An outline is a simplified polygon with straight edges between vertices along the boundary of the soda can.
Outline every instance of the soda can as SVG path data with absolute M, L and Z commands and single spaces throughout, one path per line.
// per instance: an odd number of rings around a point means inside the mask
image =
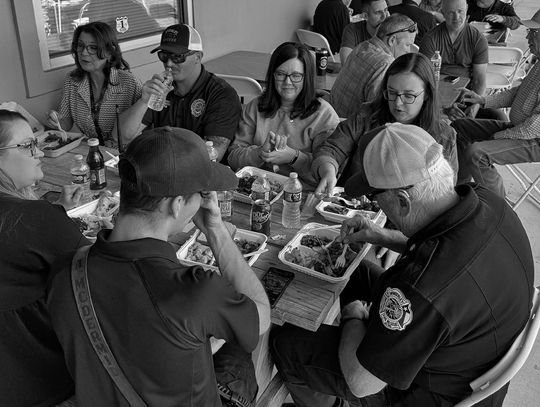
M 316 51 L 316 74 L 319 76 L 325 76 L 326 74 L 328 58 L 329 54 L 327 50 L 324 48 L 318 48 Z
M 271 206 L 267 200 L 260 199 L 253 202 L 251 212 L 251 230 L 257 232 L 262 233 L 268 236 L 270 235 L 271 209 Z

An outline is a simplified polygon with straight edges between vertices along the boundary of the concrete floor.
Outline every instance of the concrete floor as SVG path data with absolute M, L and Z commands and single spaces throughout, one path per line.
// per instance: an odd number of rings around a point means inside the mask
M 540 406 L 540 336 L 539 336 L 525 365 L 510 383 L 510 388 L 504 403 L 504 407 L 535 407 Z M 528 197 L 516 210 L 528 234 L 533 252 L 535 265 L 535 286 L 540 285 L 540 206 Z M 530 19 L 540 7 L 540 0 L 514 0 L 514 7 L 517 14 L 523 19 Z M 503 177 L 507 193 L 511 200 L 515 200 L 523 190 L 514 177 L 503 167 L 498 169 Z M 508 46 L 515 46 L 527 50 L 526 30 L 523 26 L 513 32 L 508 41 Z M 540 163 L 520 164 L 520 168 L 524 169 L 530 176 L 536 177 L 540 172 Z

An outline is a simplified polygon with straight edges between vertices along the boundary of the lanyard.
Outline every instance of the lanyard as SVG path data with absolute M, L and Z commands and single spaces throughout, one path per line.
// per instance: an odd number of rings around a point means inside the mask
M 98 138 L 101 145 L 104 145 L 103 133 L 99 125 L 99 115 L 104 96 L 106 91 L 109 79 L 106 77 L 99 96 L 99 97 L 96 103 L 93 91 L 92 84 L 89 77 L 90 98 L 91 106 L 91 112 L 93 121 Z

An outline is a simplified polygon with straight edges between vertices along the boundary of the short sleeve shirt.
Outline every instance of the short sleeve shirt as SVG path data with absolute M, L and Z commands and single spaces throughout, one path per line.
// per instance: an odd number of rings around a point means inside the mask
M 186 95 L 181 96 L 172 91 L 167 96 L 168 107 L 159 112 L 148 109 L 142 120 L 142 124 L 146 126 L 158 127 L 167 126 L 184 128 L 194 132 L 204 139 L 215 137 L 222 137 L 233 140 L 241 113 L 241 105 L 236 91 L 223 80 L 208 72 L 202 67 L 201 74 L 190 91 Z
M 531 304 L 534 275 L 534 265 L 527 236 L 517 216 L 505 202 L 484 188 L 464 185 L 456 187 L 460 202 L 410 238 L 404 256 L 378 280 L 366 334 L 357 352 L 360 363 L 373 374 L 394 388 L 415 393 L 414 401 L 440 397 L 456 402 L 471 392 L 468 383 L 491 367 L 505 353 L 528 319 Z M 420 401 L 417 405 L 439 405 Z
M 452 43 L 445 23 L 442 23 L 425 35 L 420 45 L 420 51 L 429 58 L 433 56 L 436 50 L 441 51 L 442 61 L 441 74 L 452 75 L 471 78 L 473 65 L 488 64 L 488 44 L 486 38 L 477 30 L 467 23 L 453 43 Z
M 371 36 L 367 30 L 367 22 L 364 20 L 357 22 L 348 24 L 345 28 L 343 32 L 341 47 L 355 48 L 358 44 L 362 42 L 371 38 Z
M 209 341 L 211 336 L 237 344 L 247 351 L 252 351 L 257 346 L 259 330 L 257 310 L 254 301 L 235 291 L 225 278 L 199 267 L 189 267 L 181 265 L 172 246 L 167 242 L 149 238 L 131 241 L 111 242 L 107 240 L 111 231 L 101 231 L 88 256 L 88 278 L 91 292 L 100 294 L 93 297 L 94 307 L 113 353 L 136 391 L 152 406 L 199 406 L 220 407 Z M 48 301 L 52 322 L 64 348 L 68 369 L 77 379 L 76 386 L 78 406 L 128 406 L 108 375 L 102 368 L 94 350 L 89 343 L 79 317 L 71 286 L 69 267 L 63 267 L 52 283 Z

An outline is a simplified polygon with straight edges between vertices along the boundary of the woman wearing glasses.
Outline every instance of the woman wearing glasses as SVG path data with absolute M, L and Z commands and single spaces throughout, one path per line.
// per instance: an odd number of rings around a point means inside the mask
M 31 127 L 19 113 L 4 110 L 0 110 L 0 327 L 0 365 L 3 373 L 0 382 L 0 406 L 55 406 L 72 395 L 74 391 L 72 381 L 66 369 L 62 351 L 50 324 L 45 308 L 45 292 L 47 280 L 53 270 L 52 264 L 56 259 L 71 255 L 79 245 L 88 244 L 75 225 L 67 216 L 63 208 L 43 200 L 38 200 L 32 189 L 32 185 L 43 177 L 40 158 L 44 155 L 37 147 Z M 74 196 L 63 199 L 64 204 L 72 203 Z
M 315 69 L 313 57 L 304 45 L 287 42 L 277 47 L 271 57 L 266 76 L 266 89 L 262 95 L 244 106 L 241 119 L 233 142 L 229 150 L 228 160 L 231 167 L 236 170 L 245 166 L 254 166 L 276 171 L 287 176 L 293 171 L 297 172 L 304 183 L 315 187 L 316 181 L 311 175 L 310 169 L 313 149 L 320 145 L 332 132 L 339 122 L 339 118 L 331 106 L 325 101 L 315 96 Z
M 413 124 L 426 130 L 436 141 L 442 145 L 445 158 L 449 161 L 456 174 L 458 169 L 456 147 L 456 132 L 441 118 L 434 74 L 430 60 L 422 54 L 408 53 L 399 57 L 391 64 L 386 72 L 381 87 L 382 93 L 374 102 L 363 104 L 359 112 L 340 124 L 334 133 L 314 152 L 315 158 L 312 167 L 313 174 L 321 179 L 315 193 L 322 194 L 330 194 L 339 179 L 342 184 L 353 174 L 361 169 L 362 161 L 358 155 L 357 147 L 363 135 L 368 131 L 389 122 L 399 122 L 405 124 Z
M 129 70 L 129 65 L 123 58 L 114 30 L 104 22 L 95 21 L 85 25 L 78 26 L 73 34 L 72 53 L 77 67 L 67 75 L 63 89 L 62 97 L 58 111 L 50 111 L 47 116 L 47 123 L 51 128 L 69 130 L 75 124 L 85 136 L 99 138 L 100 144 L 115 148 L 117 142 L 117 136 L 112 132 L 115 126 L 116 108 L 120 114 L 131 106 L 141 97 L 142 84 Z

